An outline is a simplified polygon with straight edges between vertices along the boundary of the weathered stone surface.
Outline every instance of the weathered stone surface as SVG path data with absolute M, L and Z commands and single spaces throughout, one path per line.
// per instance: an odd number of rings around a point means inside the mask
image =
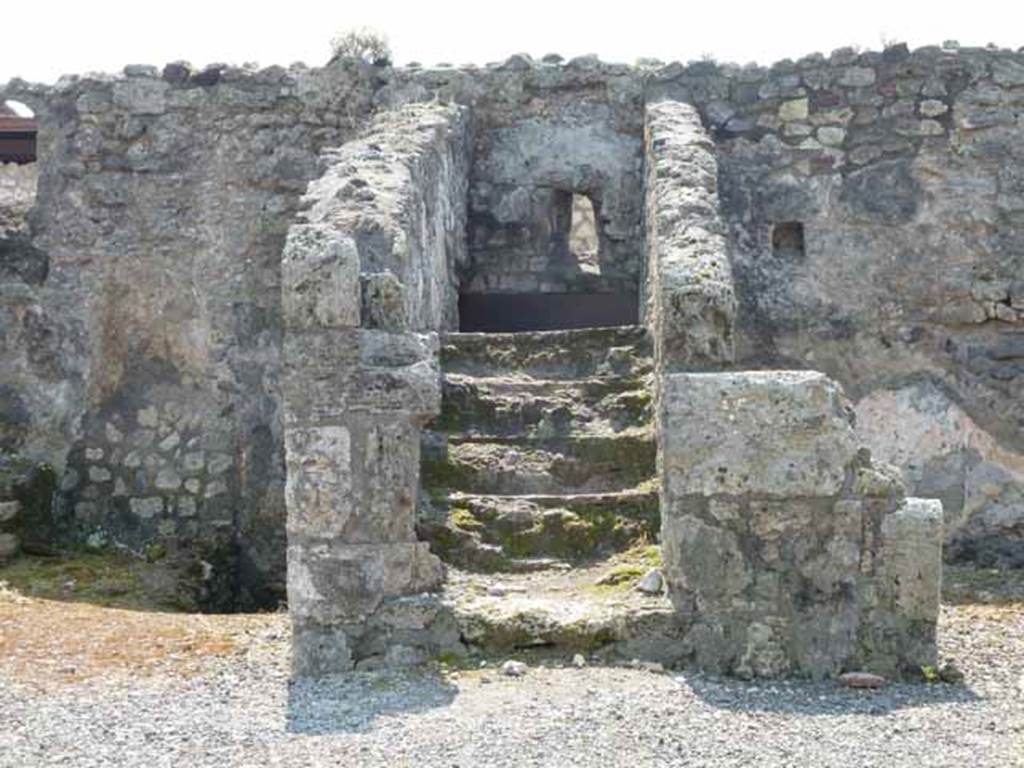
M 6 562 L 7 560 L 11 559 L 17 555 L 20 549 L 20 541 L 16 534 L 10 533 L 0 532 L 0 563 Z
M 419 542 L 352 544 L 337 541 L 290 544 L 288 554 L 289 571 L 288 580 L 289 610 L 294 618 L 327 625 L 345 623 L 356 625 L 366 622 L 386 598 L 432 591 L 440 585 L 442 577 L 440 561 L 430 553 L 427 544 Z
M 122 451 L 106 467 L 135 498 L 155 496 L 156 467 L 140 463 L 167 432 L 151 435 L 159 423 L 212 451 L 228 451 L 239 459 L 217 483 L 219 500 L 198 499 L 196 514 L 179 518 L 174 497 L 190 494 L 182 487 L 167 491 L 166 514 L 134 515 L 127 496 L 104 493 L 86 500 L 87 484 L 67 488 L 60 503 L 68 512 L 55 532 L 63 539 L 84 540 L 98 528 L 133 549 L 160 542 L 190 556 L 181 565 L 186 575 L 199 558 L 226 563 L 209 607 L 220 609 L 277 606 L 284 592 L 284 480 L 279 388 L 282 315 L 279 265 L 284 237 L 323 146 L 351 136 L 371 111 L 372 86 L 367 73 L 345 68 L 246 71 L 210 90 L 171 69 L 163 80 L 151 68 L 133 67 L 123 76 L 69 78 L 55 89 L 18 82 L 0 86 L 1 96 L 28 103 L 39 119 L 38 163 L 24 170 L 40 177 L 33 215 L 21 232 L 31 250 L 12 250 L 0 231 L 0 386 L 15 390 L 31 417 L 21 430 L 19 450 L 85 477 L 81 449 L 128 445 L 140 462 L 135 468 L 119 462 Z M 169 466 L 183 476 L 181 447 L 164 455 Z M 108 437 L 104 424 L 116 420 L 121 442 Z M 186 406 L 172 415 L 162 409 L 173 402 Z M 152 415 L 151 424 L 135 420 L 137 410 Z M 0 230 L 7 212 L 0 192 Z M 72 514 L 90 509 L 88 520 Z
M 845 86 L 860 87 L 869 86 L 875 83 L 876 75 L 873 69 L 866 67 L 851 67 L 843 71 L 838 80 L 839 84 Z
M 56 485 L 56 478 L 52 468 L 45 464 L 16 454 L 0 451 L 0 534 L 4 541 L 2 548 L 5 553 L 0 559 L 14 557 L 22 547 L 43 550 L 51 550 L 55 536 L 53 502 Z
M 939 613 L 943 532 L 942 527 L 943 511 L 941 501 L 909 498 L 896 508 L 883 516 L 877 540 L 872 543 L 871 581 L 864 594 L 865 613 L 861 630 L 861 667 L 887 675 L 937 665 L 936 624 Z
M 305 221 L 290 228 L 283 259 L 282 301 L 286 324 L 283 348 L 287 369 L 283 385 L 287 474 L 289 607 L 298 633 L 293 648 L 295 673 L 315 675 L 349 668 L 420 661 L 441 648 L 428 626 L 378 631 L 378 610 L 388 599 L 419 594 L 439 587 L 442 576 L 440 561 L 416 537 L 414 527 L 419 487 L 419 424 L 440 411 L 437 331 L 453 323 L 455 311 L 454 273 L 463 256 L 455 244 L 464 229 L 469 118 L 463 109 L 437 106 L 412 106 L 379 116 L 364 136 L 325 156 L 325 173 L 309 186 Z M 402 613 L 394 602 L 390 613 Z
M 689 105 L 669 100 L 649 105 L 646 112 L 647 208 L 647 320 L 654 336 L 656 366 L 666 369 L 716 367 L 732 361 L 735 306 L 731 272 L 723 226 L 718 212 L 717 171 L 712 142 L 701 126 L 699 112 Z
M 17 532 L 22 526 L 20 521 L 21 511 L 21 502 L 14 500 L 0 502 L 0 564 L 15 557 L 20 552 L 21 542 Z M 0 488 L 0 498 L 10 492 Z
M 934 624 L 938 617 L 941 578 L 942 508 L 941 502 L 931 499 L 907 498 L 900 507 L 883 518 L 877 556 L 880 560 L 879 588 L 890 592 L 881 599 L 891 601 L 888 607 L 901 618 Z
M 1024 564 L 1024 528 L 1021 524 L 1021 487 L 1024 483 L 1024 464 L 1019 455 L 1007 450 L 969 416 L 960 404 L 953 401 L 945 389 L 925 380 L 892 390 L 880 389 L 861 399 L 857 406 L 858 433 L 871 449 L 873 455 L 902 468 L 904 479 L 913 492 L 940 499 L 945 513 L 944 530 L 948 557 L 972 559 L 988 566 Z
M 762 371 L 711 374 L 670 374 L 663 380 L 661 401 L 662 543 L 668 592 L 678 612 L 694 619 L 688 638 L 700 666 L 752 678 L 799 674 L 817 677 L 835 674 L 852 663 L 893 675 L 934 660 L 941 563 L 941 503 L 904 498 L 897 469 L 872 463 L 865 452 L 857 452 L 849 406 L 838 385 L 817 372 Z
M 63 473 L 60 524 L 31 529 L 81 540 L 101 528 L 135 548 L 171 536 L 184 552 L 221 555 L 228 578 L 220 597 L 234 606 L 276 605 L 283 588 L 285 427 L 340 426 L 349 406 L 419 423 L 438 407 L 434 353 L 386 363 L 366 362 L 372 338 L 331 351 L 331 333 L 298 349 L 284 325 L 289 311 L 354 331 L 357 323 L 414 345 L 405 334 L 455 328 L 458 290 L 642 291 L 656 335 L 660 370 L 719 369 L 737 357 L 745 368 L 814 367 L 840 381 L 858 404 L 868 441 L 879 455 L 900 465 L 910 493 L 942 497 L 952 555 L 999 566 L 1021 564 L 1024 365 L 1017 342 L 1024 319 L 1020 225 L 1024 202 L 1020 132 L 1022 54 L 1008 51 L 931 49 L 873 54 L 848 51 L 767 70 L 700 63 L 634 68 L 581 57 L 563 66 L 518 57 L 504 68 L 430 70 L 363 68 L 336 62 L 323 69 L 247 69 L 131 66 L 122 75 L 69 78 L 53 89 L 15 81 L 0 88 L 0 98 L 27 102 L 40 118 L 39 165 L 0 173 L 0 447 L 45 459 Z M 359 265 L 336 262 L 334 279 L 286 309 L 281 284 L 306 281 L 281 265 L 289 225 L 323 227 L 355 244 Z M 600 258 L 580 260 L 560 244 L 565 222 L 554 220 L 573 193 L 591 199 Z M 611 350 L 568 357 L 583 370 L 628 368 L 629 357 Z M 760 621 L 750 641 L 769 659 L 780 628 Z M 746 513 L 735 498 L 714 498 L 705 523 Z M 539 342 L 524 358 L 534 372 L 560 368 Z M 868 510 L 891 489 L 882 473 L 860 474 L 879 493 L 862 499 Z M 291 353 L 324 359 L 303 378 L 286 365 Z M 664 247 L 664 283 L 637 246 Z M 39 178 L 34 210 L 28 183 L 4 184 L 11 174 Z M 694 109 L 670 108 L 656 117 L 659 103 L 688 101 Z M 666 143 L 650 139 L 664 117 Z M 771 529 L 770 505 L 754 517 Z M 780 245 L 777 231 L 801 233 Z
M 650 424 L 653 418 L 646 373 L 650 370 L 650 349 L 640 328 L 614 328 L 514 334 L 448 334 L 444 336 L 445 379 L 442 412 L 423 435 L 422 484 L 418 532 L 449 565 L 476 570 L 534 571 L 555 559 L 581 564 L 625 551 L 657 536 L 657 492 L 652 486 L 657 455 Z
M 331 330 L 314 333 L 296 333 L 286 335 L 283 351 L 289 363 L 283 382 L 286 423 L 335 423 L 350 411 L 403 412 L 419 419 L 430 416 L 440 411 L 440 375 L 436 358 L 438 346 L 436 334 L 392 334 L 365 329 Z
M 324 226 L 307 225 L 290 227 L 281 263 L 282 275 L 282 308 L 285 325 L 299 329 L 315 326 L 331 328 L 359 327 L 360 323 L 360 310 L 359 257 L 355 242 Z
M 289 526 L 306 535 L 329 538 L 341 535 L 348 516 L 352 514 L 354 506 L 350 432 L 346 426 L 296 427 L 286 431 L 286 458 L 289 468 L 285 494 L 286 502 L 290 511 Z
M 38 165 L 33 163 L 21 165 L 0 162 L 0 238 L 5 239 L 24 230 L 27 225 L 27 215 L 35 201 L 38 181 Z
M 636 293 L 640 273 L 639 233 L 642 220 L 642 141 L 638 131 L 630 130 L 613 119 L 607 104 L 578 104 L 569 109 L 534 115 L 529 110 L 485 131 L 478 130 L 470 192 L 469 255 L 473 268 L 465 289 L 474 293 L 568 292 Z M 599 241 L 595 259 L 590 259 L 572 240 L 572 226 L 579 220 L 579 210 L 572 210 L 573 195 L 591 201 L 595 216 L 593 233 Z
M 0 502 L 0 524 L 10 524 L 17 517 L 20 512 L 21 506 L 20 502 L 15 501 L 6 501 Z
M 468 111 L 457 106 L 413 105 L 377 115 L 362 136 L 325 155 L 326 171 L 310 185 L 305 199 L 309 207 L 303 218 L 320 229 L 318 237 L 343 238 L 356 247 L 333 245 L 330 260 L 337 261 L 345 276 L 332 279 L 331 284 L 343 279 L 344 284 L 329 288 L 321 273 L 314 282 L 318 293 L 342 289 L 350 293 L 355 273 L 367 280 L 359 307 L 347 302 L 345 322 L 352 325 L 362 312 L 364 323 L 391 331 L 452 329 L 456 323 L 457 280 L 455 270 L 464 265 L 467 187 L 471 130 Z M 303 227 L 289 231 L 293 249 L 309 238 L 311 231 Z M 287 292 L 307 293 L 301 282 L 284 286 Z M 381 274 L 389 275 L 390 289 L 382 289 Z M 286 251 L 286 263 L 292 259 Z
M 351 671 L 354 665 L 348 635 L 343 627 L 327 625 L 315 621 L 309 622 L 293 618 L 292 627 L 292 671 L 294 676 L 316 678 Z
M 784 121 L 790 121 L 803 120 L 807 118 L 809 113 L 809 103 L 807 98 L 801 98 L 784 102 L 780 106 L 778 112 L 779 118 Z
M 838 493 L 843 485 L 846 468 L 856 452 L 852 423 L 852 408 L 836 383 L 817 372 L 768 371 L 714 374 L 669 374 L 662 384 L 660 440 L 663 468 L 664 492 L 672 499 L 690 495 L 710 496 L 748 493 L 783 498 L 830 496 Z

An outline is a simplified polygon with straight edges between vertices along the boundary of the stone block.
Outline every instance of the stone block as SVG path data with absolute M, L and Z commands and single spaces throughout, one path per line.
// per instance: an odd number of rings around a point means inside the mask
M 760 371 L 716 374 L 671 374 L 664 377 L 660 407 L 659 440 L 667 505 L 671 509 L 674 499 L 688 495 L 708 496 L 753 494 L 770 498 L 815 497 L 835 495 L 842 489 L 846 468 L 857 454 L 849 405 L 838 384 L 817 372 Z
M 351 671 L 354 665 L 347 635 L 342 627 L 321 624 L 297 619 L 293 619 L 292 634 L 292 676 L 298 678 L 315 678 Z
M 942 504 L 905 498 L 900 473 L 892 466 L 872 463 L 867 453 L 857 451 L 849 405 L 837 384 L 818 372 L 762 372 L 670 374 L 663 378 L 659 431 L 662 473 L 662 544 L 668 594 L 678 613 L 694 618 L 687 640 L 699 666 L 751 678 L 798 674 L 817 678 L 832 675 L 852 664 L 893 675 L 934 659 L 941 551 Z
M 809 114 L 809 101 L 806 97 L 783 102 L 779 107 L 778 115 L 781 120 L 785 121 L 806 120 Z
M 367 621 L 386 598 L 432 591 L 440 585 L 443 575 L 440 560 L 430 552 L 427 544 L 420 542 L 351 545 L 338 542 L 292 543 L 288 548 L 288 598 L 290 611 L 294 619 L 328 625 L 347 623 L 359 624 Z
M 283 378 L 286 424 L 340 423 L 349 411 L 404 412 L 421 421 L 440 412 L 441 393 L 440 372 L 437 361 L 438 343 L 436 334 L 397 334 L 363 329 L 335 330 L 287 334 L 284 343 L 286 365 Z
M 937 664 L 936 626 L 940 607 L 943 512 L 941 503 L 935 500 L 909 498 L 882 518 L 880 533 L 867 554 L 871 567 L 860 592 L 866 607 L 859 634 L 858 667 L 888 676 L 919 672 L 921 666 Z
M 359 334 L 359 365 L 354 379 L 352 405 L 353 410 L 376 411 L 399 410 L 425 419 L 440 413 L 441 397 L 441 377 L 439 365 L 439 340 L 436 333 L 393 333 L 371 330 L 361 330 Z
M 348 429 L 343 426 L 323 426 L 319 427 L 290 427 L 285 432 L 287 477 L 285 493 L 289 531 L 312 537 L 330 537 L 340 535 L 355 505 L 353 496 L 350 437 Z
M 169 85 L 159 80 L 146 78 L 130 78 L 113 84 L 113 100 L 115 105 L 128 112 L 140 115 L 156 115 L 163 114 L 166 110 L 166 95 Z
M 864 87 L 874 84 L 876 80 L 876 74 L 873 69 L 866 67 L 848 67 L 841 75 L 838 82 L 841 85 L 849 87 Z
M 391 271 L 362 274 L 361 279 L 361 296 L 362 312 L 365 319 L 365 325 L 372 328 L 395 331 L 407 330 L 410 326 L 410 320 L 405 286 Z
M 681 506 L 663 514 L 662 545 L 669 596 L 678 613 L 694 617 L 688 641 L 694 649 L 698 666 L 745 677 L 772 677 L 793 673 L 822 677 L 839 671 L 844 661 L 855 656 L 860 615 L 857 595 L 861 547 L 862 507 L 829 499 L 702 499 L 689 496 Z
M 699 114 L 692 106 L 672 101 L 649 104 L 646 114 L 646 138 L 647 182 L 646 186 L 648 271 L 645 289 L 649 297 L 646 320 L 654 334 L 656 363 L 661 370 L 718 367 L 734 359 L 733 331 L 736 305 L 725 227 L 720 217 L 717 184 L 718 169 L 712 141 L 702 126 Z
M 129 506 L 132 512 L 139 517 L 145 519 L 152 518 L 161 514 L 164 510 L 164 502 L 162 497 L 141 497 L 130 499 Z
M 742 595 L 753 579 L 747 560 L 740 548 L 738 535 L 726 528 L 709 524 L 692 514 L 674 515 L 664 516 L 662 527 L 662 542 L 666 580 L 669 585 L 669 595 L 677 609 L 684 611 L 691 609 L 691 600 L 696 600 L 695 608 L 699 611 L 712 611 L 719 605 L 726 605 L 742 600 Z
M 943 531 L 943 509 L 940 501 L 932 499 L 907 498 L 897 509 L 883 518 L 876 560 L 877 589 L 883 605 L 904 619 L 937 622 L 939 612 L 941 585 L 941 562 Z
M 320 328 L 349 328 L 360 326 L 360 272 L 359 255 L 354 241 L 324 225 L 296 224 L 289 229 L 282 257 L 282 306 L 286 327 L 301 330 Z
M 293 427 L 286 430 L 287 469 L 286 500 L 289 512 L 288 531 L 294 537 L 332 539 L 351 544 L 413 541 L 420 460 L 419 430 L 404 417 L 355 413 L 349 415 L 344 425 L 302 428 Z
M 655 349 L 660 364 L 667 370 L 717 364 L 731 359 L 733 352 L 733 324 L 735 313 L 735 299 L 731 286 L 719 283 L 705 283 L 698 289 L 688 286 L 681 286 L 676 289 L 663 291 L 659 303 L 658 329 L 655 339 Z

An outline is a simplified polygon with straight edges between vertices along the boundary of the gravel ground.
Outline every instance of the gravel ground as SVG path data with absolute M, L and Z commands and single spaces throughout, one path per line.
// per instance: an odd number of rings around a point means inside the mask
M 857 692 L 826 684 L 787 683 L 751 684 L 688 673 L 657 673 L 621 667 L 532 666 L 523 678 L 504 677 L 493 669 L 359 674 L 314 685 L 288 686 L 286 615 L 238 618 L 231 653 L 204 654 L 199 666 L 180 645 L 161 662 L 120 661 L 77 680 L 33 673 L 33 667 L 0 657 L 0 767 L 21 768 L 40 766 L 188 766 L 418 766 L 670 766 L 1024 766 L 1024 604 L 946 606 L 941 626 L 943 654 L 955 657 L 966 676 L 966 685 L 890 685 L 879 692 Z M 22 602 L 18 610 L 38 612 L 43 601 Z M 118 621 L 110 609 L 93 609 L 108 621 Z M 78 607 L 45 602 L 66 612 Z M 26 639 L 14 643 L 25 653 Z

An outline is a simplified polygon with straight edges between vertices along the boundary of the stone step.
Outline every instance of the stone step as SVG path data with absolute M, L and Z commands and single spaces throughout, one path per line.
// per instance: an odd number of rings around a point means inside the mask
M 454 493 L 433 502 L 434 515 L 420 527 L 420 535 L 444 561 L 467 569 L 483 571 L 516 571 L 515 560 L 550 557 L 559 561 L 580 562 L 625 551 L 638 544 L 656 541 L 659 523 L 657 491 L 651 486 L 618 492 L 568 495 L 533 495 L 501 496 Z
M 627 377 L 607 378 L 595 377 L 577 380 L 527 379 L 515 377 L 474 377 L 461 374 L 448 374 L 444 378 L 442 412 L 432 425 L 433 429 L 466 436 L 520 436 L 528 438 L 548 438 L 573 435 L 606 435 L 650 423 L 652 418 L 651 393 L 644 378 Z
M 548 379 L 574 379 L 590 377 L 638 377 L 651 372 L 651 348 L 646 329 L 641 326 L 623 326 L 618 327 L 519 333 L 450 333 L 442 337 L 441 359 L 444 372 L 486 376 L 517 375 Z
M 598 586 L 601 576 L 616 567 L 613 560 L 569 571 L 547 571 L 528 574 L 489 576 L 450 570 L 442 599 L 452 609 L 463 641 L 485 655 L 502 655 L 526 650 L 550 653 L 567 661 L 577 652 L 605 659 L 638 659 L 672 665 L 686 661 L 689 650 L 685 637 L 688 626 L 684 618 L 673 610 L 665 597 L 643 595 L 635 590 L 631 581 L 607 587 Z
M 450 522 L 437 523 L 430 520 L 424 520 L 417 524 L 417 535 L 420 540 L 428 542 L 431 550 L 447 565 L 478 573 L 505 573 L 517 574 L 551 570 L 565 570 L 572 567 L 570 563 L 555 557 L 535 556 L 511 556 L 501 545 L 484 541 L 478 529 L 465 528 Z
M 558 495 L 615 491 L 633 487 L 651 479 L 655 473 L 656 450 L 653 432 L 647 427 L 625 431 L 614 436 L 584 436 L 539 440 L 454 437 L 435 432 L 424 432 L 421 476 L 424 487 L 436 494 L 443 490 L 477 494 L 507 495 L 540 494 Z

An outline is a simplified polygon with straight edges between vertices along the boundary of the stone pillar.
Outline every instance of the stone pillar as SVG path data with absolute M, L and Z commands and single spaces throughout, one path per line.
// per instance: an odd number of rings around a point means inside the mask
M 869 593 L 864 601 L 866 608 L 861 634 L 861 652 L 864 665 L 877 672 L 890 675 L 900 674 L 901 669 L 925 665 L 934 666 L 937 660 L 936 630 L 939 614 L 941 591 L 943 524 L 944 511 L 940 501 L 932 499 L 907 498 L 893 511 L 883 516 L 871 549 L 865 548 L 862 561 L 870 578 Z
M 288 599 L 293 622 L 293 669 L 296 675 L 315 676 L 378 664 L 404 664 L 461 648 L 454 620 L 434 595 L 443 578 L 441 562 L 415 534 L 420 464 L 420 427 L 441 410 L 438 330 L 457 321 L 453 260 L 460 258 L 464 233 L 468 147 L 465 112 L 455 108 L 417 105 L 378 117 L 366 136 L 325 155 L 325 174 L 310 185 L 305 219 L 290 228 L 282 260 L 282 303 L 286 325 L 284 389 L 288 527 Z
M 298 225 L 290 231 L 283 259 L 283 283 L 286 288 L 285 395 L 288 531 L 288 594 L 293 621 L 295 673 L 318 675 L 350 669 L 358 658 L 352 644 L 366 641 L 367 626 L 385 600 L 436 589 L 442 578 L 440 562 L 416 536 L 414 528 L 419 468 L 419 424 L 440 410 L 440 382 L 437 334 L 397 334 L 359 328 L 359 291 L 358 253 L 354 243 L 335 232 L 312 225 Z
M 821 677 L 858 667 L 891 674 L 934 662 L 941 558 L 941 506 L 936 502 L 905 498 L 897 470 L 873 464 L 866 451 L 857 449 L 849 405 L 837 383 L 814 371 L 760 371 L 668 375 L 662 391 L 662 534 L 667 583 L 673 604 L 694 622 L 689 638 L 699 666 L 746 677 L 769 677 L 791 674 Z

